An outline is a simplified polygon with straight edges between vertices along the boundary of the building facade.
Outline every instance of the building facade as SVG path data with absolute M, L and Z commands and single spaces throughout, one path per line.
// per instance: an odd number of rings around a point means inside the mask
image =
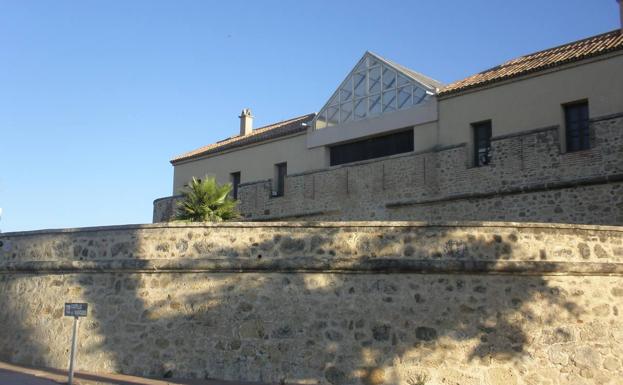
M 240 134 L 174 158 L 173 196 L 154 201 L 154 222 L 165 221 L 172 217 L 177 193 L 194 176 L 214 175 L 220 183 L 233 182 L 244 220 L 332 219 L 363 220 L 488 220 L 614 224 L 623 224 L 623 35 L 621 29 L 517 58 L 457 82 L 446 85 L 367 51 L 317 114 L 306 115 L 253 130 L 251 112 L 245 109 L 240 117 Z

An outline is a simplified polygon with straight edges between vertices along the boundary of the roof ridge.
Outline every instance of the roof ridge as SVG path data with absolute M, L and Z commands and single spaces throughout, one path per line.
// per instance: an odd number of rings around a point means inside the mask
M 248 144 L 254 143 L 258 141 L 276 138 L 300 131 L 305 123 L 311 121 L 314 117 L 316 113 L 310 113 L 276 122 L 253 130 L 249 135 L 237 135 L 209 144 L 200 147 L 173 157 L 170 161 L 173 165 L 177 162 L 221 151 L 229 148 L 238 147 Z M 268 137 L 269 133 L 280 128 L 285 128 L 284 132 L 277 132 L 272 136 Z
M 429 82 L 433 84 L 425 84 L 423 85 L 439 88 L 443 86 L 443 83 L 429 76 L 419 72 L 411 69 L 401 64 L 386 58 L 371 51 L 366 51 L 366 53 L 371 55 L 390 65 L 403 72 L 412 78 L 420 83 L 425 83 Z
M 597 40 L 606 36 L 612 34 L 614 38 L 615 32 L 620 32 L 620 29 L 616 29 L 611 31 L 588 37 L 577 40 L 567 43 L 533 52 L 519 56 L 515 57 L 495 66 L 489 68 L 476 74 L 481 74 L 493 70 L 506 67 L 514 64 L 522 60 L 529 60 L 542 54 L 548 53 L 552 53 L 563 48 L 570 48 L 575 45 L 586 44 L 590 43 L 592 41 Z
M 315 111 L 314 113 L 310 113 L 302 115 L 292 118 L 284 120 L 274 123 L 263 126 L 252 130 L 251 134 L 261 130 L 265 130 L 278 125 L 280 126 L 288 123 L 293 121 L 302 119 L 311 115 L 315 115 Z M 238 137 L 241 135 L 238 135 L 234 137 Z
M 582 43 L 587 43 L 592 40 L 596 40 L 610 34 L 617 35 L 621 34 L 621 29 L 617 27 L 617 29 L 596 35 L 591 36 L 566 43 L 555 46 L 550 48 L 544 49 L 534 52 L 523 55 L 511 60 L 515 60 L 520 58 L 524 58 L 537 55 L 542 53 L 554 51 L 558 49 Z
M 500 64 L 451 83 L 441 88 L 439 95 L 442 96 L 500 81 L 531 73 L 553 67 L 623 49 L 623 34 L 617 29 L 564 44 L 516 57 Z

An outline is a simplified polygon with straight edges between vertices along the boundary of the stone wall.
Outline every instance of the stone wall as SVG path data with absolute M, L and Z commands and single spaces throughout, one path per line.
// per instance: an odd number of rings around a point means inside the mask
M 286 194 L 282 197 L 271 197 L 271 180 L 242 184 L 239 190 L 242 215 L 249 220 L 289 220 L 299 218 L 333 220 L 490 220 L 623 225 L 623 116 L 595 118 L 591 123 L 592 146 L 590 150 L 571 153 L 560 153 L 559 126 L 546 127 L 515 135 L 492 138 L 492 163 L 484 167 L 471 167 L 467 144 L 423 153 L 402 155 L 286 177 Z M 167 220 L 167 211 L 161 207 L 171 207 L 171 200 L 159 200 L 154 217 L 155 222 Z
M 169 197 L 161 198 L 154 200 L 153 205 L 153 216 L 152 223 L 166 222 L 172 220 L 175 216 L 176 209 L 177 203 L 180 199 L 181 195 L 177 195 Z
M 78 369 L 160 376 L 203 377 L 312 384 L 477 384 L 498 385 L 619 384 L 623 374 L 623 227 L 500 223 L 341 222 L 317 223 L 282 222 L 264 223 L 243 222 L 218 225 L 147 225 L 0 234 L 0 359 L 26 364 L 66 368 L 72 320 L 61 315 L 64 301 L 84 301 L 90 304 L 90 315 L 80 323 Z

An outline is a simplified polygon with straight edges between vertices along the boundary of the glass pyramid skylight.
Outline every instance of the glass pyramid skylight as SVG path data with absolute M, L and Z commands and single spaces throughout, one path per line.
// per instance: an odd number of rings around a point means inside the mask
M 431 85 L 425 85 L 415 80 L 407 71 L 403 71 L 397 66 L 367 51 L 364 56 L 332 96 L 327 104 L 320 110 L 313 123 L 314 129 L 321 129 L 353 121 L 362 120 L 401 110 L 411 108 L 427 101 L 434 92 L 435 87 Z

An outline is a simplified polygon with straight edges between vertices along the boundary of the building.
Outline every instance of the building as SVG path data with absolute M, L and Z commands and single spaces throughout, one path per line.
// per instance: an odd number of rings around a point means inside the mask
M 447 85 L 367 51 L 317 114 L 313 113 L 252 130 L 252 112 L 246 108 L 240 116 L 240 134 L 171 159 L 174 169 L 173 196 L 154 201 L 154 222 L 163 221 L 172 217 L 176 193 L 194 176 L 214 175 L 219 182 L 232 182 L 245 220 L 325 219 L 330 220 L 490 220 L 613 224 L 623 224 L 623 30 L 614 30 L 606 33 L 516 58 L 462 80 Z

